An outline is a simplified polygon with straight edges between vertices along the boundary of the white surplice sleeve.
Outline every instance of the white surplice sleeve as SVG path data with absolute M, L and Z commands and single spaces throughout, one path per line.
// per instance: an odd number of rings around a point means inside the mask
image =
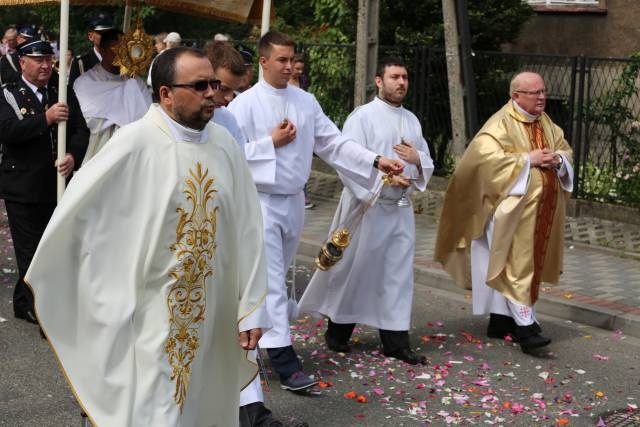
M 434 166 L 433 161 L 430 155 L 429 149 L 426 140 L 422 137 L 415 147 L 416 147 L 420 160 L 420 166 L 422 170 L 422 173 L 418 175 L 417 180 L 413 183 L 414 187 L 420 191 L 425 191 L 427 184 L 432 176 L 434 170 Z
M 531 164 L 529 155 L 524 155 L 525 163 L 516 179 L 512 185 L 508 193 L 509 196 L 522 196 L 526 194 L 527 189 L 529 181 L 530 172 Z
M 364 148 L 364 147 L 342 134 L 333 122 L 325 115 L 316 99 L 312 98 L 314 105 L 314 112 L 315 140 L 314 151 L 318 156 L 346 177 L 353 180 L 364 187 L 371 187 L 375 181 L 378 174 L 376 169 L 372 167 L 377 154 Z
M 271 135 L 255 139 L 253 125 L 255 118 L 250 108 L 251 102 L 243 102 L 239 99 L 234 102 L 230 103 L 227 108 L 234 116 L 243 136 L 245 156 L 254 181 L 257 185 L 274 185 L 276 178 L 276 154 L 275 149 Z
M 343 136 L 365 148 L 369 148 L 367 144 L 369 140 L 366 131 L 368 127 L 364 125 L 362 115 L 358 114 L 356 109 L 356 111 L 349 115 L 343 126 Z M 375 180 L 369 186 L 364 186 L 357 182 L 351 179 L 340 171 L 339 175 L 343 183 L 353 194 L 359 201 L 366 202 L 373 199 L 374 194 Z M 378 175 L 379 171 L 375 174 Z
M 563 162 L 561 168 L 557 171 L 557 175 L 559 179 L 562 189 L 568 192 L 572 192 L 573 190 L 574 170 L 566 155 L 563 152 L 558 154 L 563 158 Z

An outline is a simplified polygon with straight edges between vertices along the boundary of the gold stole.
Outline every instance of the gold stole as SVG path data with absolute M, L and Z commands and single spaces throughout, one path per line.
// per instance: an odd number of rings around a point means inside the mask
M 535 226 L 534 239 L 534 273 L 531 285 L 531 297 L 532 305 L 538 298 L 541 278 L 544 262 L 550 235 L 552 229 L 554 216 L 557 204 L 558 187 L 558 183 L 555 171 L 548 169 L 538 168 L 541 175 L 543 187 L 538 206 Z M 525 124 L 528 134 L 531 147 L 531 150 L 549 148 L 545 138 L 543 129 L 539 119 L 534 122 Z

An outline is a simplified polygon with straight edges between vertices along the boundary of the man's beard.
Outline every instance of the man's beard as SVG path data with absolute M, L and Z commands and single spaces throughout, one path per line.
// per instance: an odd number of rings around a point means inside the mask
M 391 104 L 400 105 L 401 105 L 406 95 L 406 91 L 403 95 L 400 95 L 392 91 L 383 90 L 381 95 L 384 100 Z
M 175 111 L 176 121 L 185 126 L 192 129 L 197 130 L 202 130 L 213 116 L 213 112 L 210 114 L 206 113 L 202 110 L 189 115 L 187 115 L 180 111 Z

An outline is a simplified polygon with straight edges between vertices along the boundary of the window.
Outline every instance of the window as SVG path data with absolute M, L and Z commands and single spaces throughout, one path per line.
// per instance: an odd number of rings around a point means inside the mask
M 607 9 L 606 4 L 606 0 L 525 0 L 533 9 L 535 11 L 539 13 L 589 13 L 606 14 Z
M 528 3 L 532 5 L 560 6 L 566 5 L 575 6 L 599 6 L 599 0 L 527 0 Z

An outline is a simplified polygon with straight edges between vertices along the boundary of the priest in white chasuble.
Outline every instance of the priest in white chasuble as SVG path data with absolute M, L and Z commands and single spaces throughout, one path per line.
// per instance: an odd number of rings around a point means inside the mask
M 74 81 L 74 88 L 84 117 L 90 130 L 89 144 L 83 163 L 84 164 L 98 152 L 118 129 L 123 126 L 139 119 L 146 113 L 151 103 L 151 95 L 144 81 L 138 77 L 121 76 L 119 67 L 114 64 L 121 31 L 114 29 L 109 29 L 102 33 L 98 51 L 102 56 L 101 61 Z
M 261 214 L 256 190 L 241 149 L 225 129 L 209 122 L 215 108 L 212 85 L 214 80 L 211 64 L 200 50 L 178 47 L 162 55 L 153 67 L 154 96 L 159 100 L 142 119 L 120 129 L 112 139 L 73 179 L 47 228 L 26 278 L 35 293 L 36 313 L 76 397 L 95 426 L 229 426 L 238 424 L 238 394 L 257 374 L 256 360 L 249 360 L 247 351 L 254 348 L 268 322 L 262 308 L 266 290 L 266 270 L 264 261 Z
M 562 131 L 545 112 L 547 90 L 543 79 L 538 73 L 522 72 L 513 77 L 510 86 L 510 100 L 486 122 L 467 148 L 449 182 L 440 220 L 434 260 L 441 262 L 460 287 L 472 288 L 473 314 L 490 314 L 487 337 L 502 339 L 507 336 L 518 342 L 524 352 L 538 355 L 539 350 L 552 341 L 541 334 L 542 330 L 535 316 L 535 307 L 542 282 L 557 283 L 562 269 L 565 214 L 565 206 L 573 186 L 572 151 L 565 139 Z
M 345 123 L 343 133 L 368 149 L 388 157 L 402 160 L 405 164 L 403 175 L 395 176 L 390 185 L 384 185 L 378 198 L 374 199 L 380 183 L 365 187 L 340 174 L 345 186 L 329 232 L 346 226 L 351 234 L 351 242 L 344 252 L 342 260 L 326 271 L 316 270 L 300 302 L 300 310 L 329 316 L 329 325 L 325 338 L 329 349 L 343 352 L 351 350 L 348 343 L 356 323 L 363 323 L 379 329 L 385 355 L 413 364 L 424 363 L 426 358 L 415 353 L 410 347 L 409 334 L 412 307 L 415 234 L 414 211 L 408 200 L 413 190 L 424 191 L 433 171 L 433 163 L 417 117 L 402 106 L 409 85 L 407 69 L 400 58 L 389 57 L 381 59 L 375 79 L 379 94 L 375 99 L 352 112 Z M 374 204 L 362 213 L 363 206 L 376 200 Z

